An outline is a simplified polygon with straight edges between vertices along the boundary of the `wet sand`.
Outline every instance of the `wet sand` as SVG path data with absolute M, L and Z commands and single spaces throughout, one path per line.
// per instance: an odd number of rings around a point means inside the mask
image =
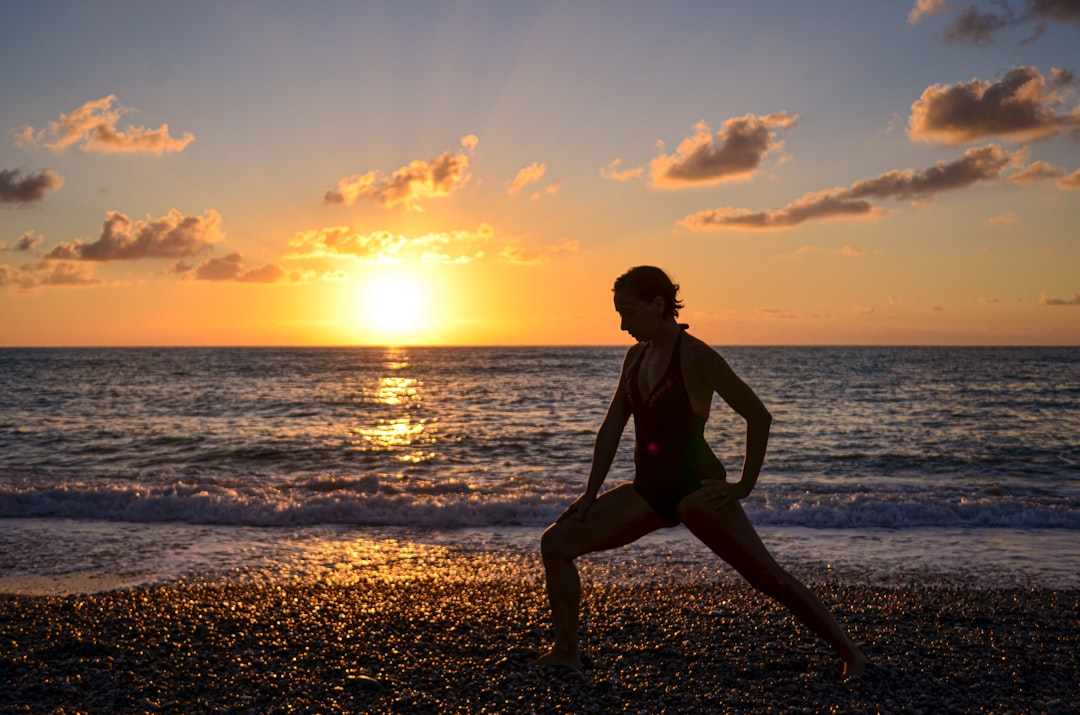
M 689 713 L 693 712 L 864 713 L 1063 713 L 1080 711 L 1080 590 L 988 589 L 913 584 L 893 587 L 809 582 L 857 640 L 867 642 L 872 667 L 863 677 L 844 682 L 829 651 L 782 610 L 737 581 L 705 578 L 622 583 L 610 578 L 587 576 L 583 626 L 587 647 L 585 673 L 529 669 L 528 663 L 549 641 L 550 629 L 542 585 L 535 570 L 508 564 L 477 570 L 464 560 L 454 566 L 345 584 L 237 585 L 181 584 L 69 596 L 0 595 L 0 713 L 339 713 Z

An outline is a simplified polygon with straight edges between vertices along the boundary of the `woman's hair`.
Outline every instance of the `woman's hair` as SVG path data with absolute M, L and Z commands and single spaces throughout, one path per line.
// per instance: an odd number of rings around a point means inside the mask
M 617 278 L 614 284 L 613 292 L 625 291 L 643 301 L 648 302 L 659 296 L 663 298 L 665 305 L 663 317 L 677 317 L 680 309 L 684 307 L 683 303 L 677 297 L 679 286 L 673 283 L 667 275 L 661 269 L 651 266 L 636 266 Z

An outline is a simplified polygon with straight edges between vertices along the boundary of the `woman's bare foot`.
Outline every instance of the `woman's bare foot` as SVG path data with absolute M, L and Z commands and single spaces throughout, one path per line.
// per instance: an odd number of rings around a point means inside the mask
M 567 668 L 580 673 L 583 669 L 579 651 L 567 652 L 553 649 L 545 654 L 535 659 L 531 662 L 530 667 L 539 668 Z
M 864 654 L 856 647 L 855 656 L 849 659 L 845 660 L 842 674 L 844 678 L 853 677 L 860 675 L 866 670 L 868 660 Z

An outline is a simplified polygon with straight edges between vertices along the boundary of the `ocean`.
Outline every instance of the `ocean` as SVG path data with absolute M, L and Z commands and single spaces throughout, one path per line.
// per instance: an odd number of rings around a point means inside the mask
M 420 576 L 447 555 L 479 555 L 534 564 L 539 579 L 539 535 L 584 488 L 595 433 L 616 385 L 624 347 L 424 347 L 416 348 L 150 348 L 0 349 L 0 593 L 74 593 L 176 581 L 359 580 L 374 574 Z M 718 350 L 770 408 L 774 421 L 764 470 L 744 508 L 779 561 L 812 580 L 840 576 L 873 582 L 960 581 L 971 586 L 1034 585 L 1066 588 L 1080 586 L 1080 348 L 824 347 L 725 347 Z M 685 528 L 676 526 L 621 550 L 588 558 L 618 578 L 733 577 Z M 740 472 L 745 424 L 717 398 L 705 435 L 731 475 Z M 632 425 L 628 427 L 606 487 L 632 479 Z

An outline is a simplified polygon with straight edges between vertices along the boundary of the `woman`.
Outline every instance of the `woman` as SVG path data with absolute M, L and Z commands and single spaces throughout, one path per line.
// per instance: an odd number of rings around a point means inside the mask
M 843 661 L 844 676 L 863 672 L 867 660 L 816 596 L 775 562 L 753 528 L 738 501 L 752 491 L 763 463 L 772 416 L 752 390 L 732 370 L 719 354 L 675 321 L 682 305 L 677 296 L 678 288 L 661 269 L 641 265 L 618 277 L 613 288 L 615 308 L 621 318 L 621 327 L 637 341 L 624 357 L 619 385 L 598 432 L 586 489 L 542 535 L 542 552 L 555 632 L 555 645 L 535 664 L 567 666 L 579 670 L 578 626 L 581 583 L 573 560 L 582 555 L 625 545 L 657 529 L 675 526 L 680 522 L 757 589 L 782 603 L 801 621 L 823 638 Z M 704 440 L 703 431 L 715 392 L 747 421 L 746 451 L 740 480 L 728 483 L 724 469 Z M 635 422 L 635 481 L 598 493 L 614 458 L 624 427 L 632 414 Z

